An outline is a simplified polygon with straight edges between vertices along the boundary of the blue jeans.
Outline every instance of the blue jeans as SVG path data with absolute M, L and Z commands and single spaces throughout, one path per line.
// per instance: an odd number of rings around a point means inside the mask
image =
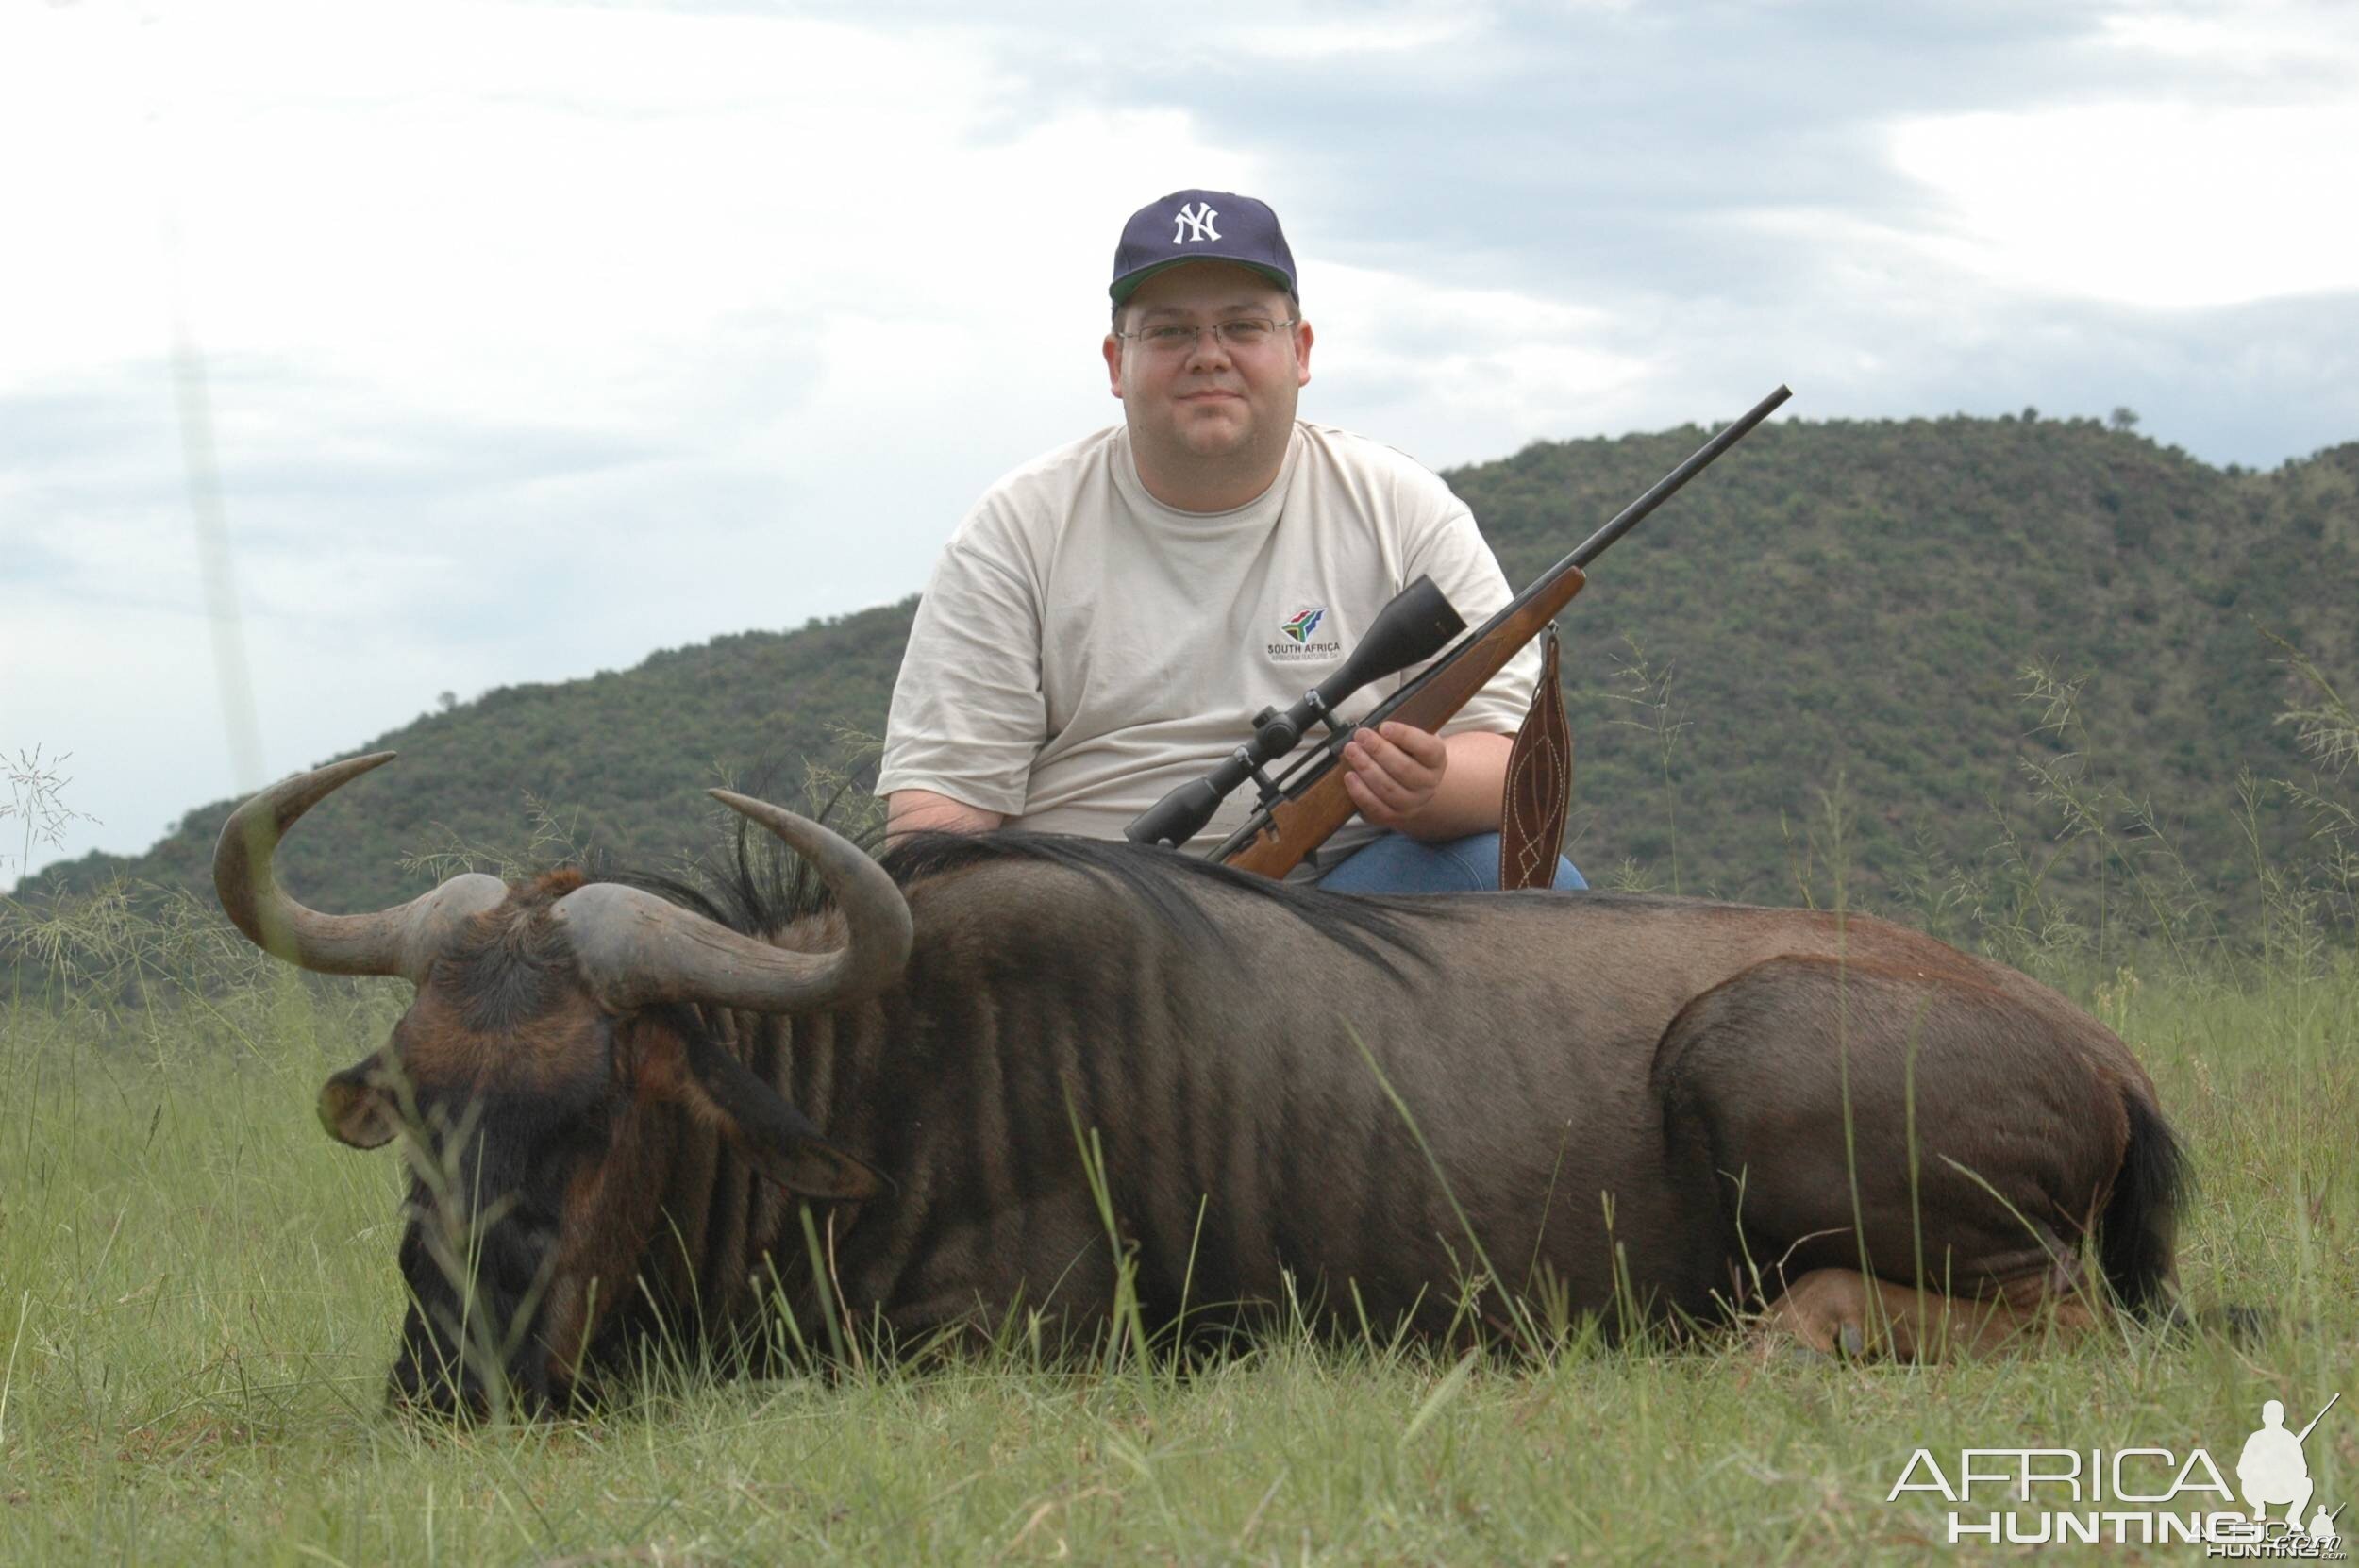
M 1499 891 L 1500 835 L 1495 831 L 1440 842 L 1426 842 L 1389 831 L 1318 876 L 1316 885 L 1328 891 L 1347 893 L 1410 893 Z M 1588 885 L 1569 860 L 1560 856 L 1552 887 L 1557 891 L 1584 891 Z

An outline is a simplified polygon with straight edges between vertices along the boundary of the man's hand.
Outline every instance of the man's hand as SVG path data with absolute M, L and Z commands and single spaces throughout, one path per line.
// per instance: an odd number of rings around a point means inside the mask
M 1360 727 L 1342 751 L 1347 771 L 1345 789 L 1363 817 L 1378 826 L 1402 830 L 1432 801 L 1447 773 L 1448 750 L 1440 737 L 1398 722 L 1386 722 L 1377 728 Z
M 1445 739 L 1399 722 L 1389 721 L 1375 728 L 1360 727 L 1343 750 L 1346 791 L 1362 816 L 1374 825 L 1424 840 L 1440 840 L 1498 829 L 1505 768 L 1513 737 L 1492 734 L 1461 734 Z

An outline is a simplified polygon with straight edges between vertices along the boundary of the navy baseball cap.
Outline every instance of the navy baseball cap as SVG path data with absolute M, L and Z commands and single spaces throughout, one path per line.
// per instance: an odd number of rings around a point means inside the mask
M 1275 212 L 1264 202 L 1229 192 L 1193 189 L 1175 192 L 1138 209 L 1126 224 L 1115 256 L 1110 295 L 1118 307 L 1149 276 L 1169 267 L 1195 260 L 1214 259 L 1240 263 L 1261 274 L 1294 296 L 1298 294 L 1293 259 Z

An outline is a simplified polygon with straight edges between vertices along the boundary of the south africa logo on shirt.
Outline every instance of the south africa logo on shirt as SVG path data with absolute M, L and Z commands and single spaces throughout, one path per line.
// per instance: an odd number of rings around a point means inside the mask
M 1280 624 L 1284 640 L 1265 644 L 1265 654 L 1273 662 L 1291 662 L 1331 659 L 1341 657 L 1341 641 L 1331 638 L 1313 642 L 1313 635 L 1327 617 L 1328 608 L 1324 606 L 1306 606 Z

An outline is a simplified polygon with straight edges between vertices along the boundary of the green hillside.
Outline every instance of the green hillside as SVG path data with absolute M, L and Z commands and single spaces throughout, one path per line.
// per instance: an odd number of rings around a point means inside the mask
M 2093 775 L 2151 798 L 2159 830 L 2231 910 L 2250 899 L 2253 858 L 2234 816 L 2240 769 L 2267 779 L 2308 773 L 2280 712 L 2300 695 L 2261 628 L 2287 636 L 2348 685 L 2359 664 L 2359 443 L 2266 474 L 2220 470 L 2095 422 L 1959 419 L 1779 424 L 1759 431 L 1602 560 L 1564 621 L 1569 701 L 1579 750 L 1574 855 L 1590 873 L 1780 902 L 1796 897 L 1796 863 L 1829 851 L 1823 794 L 1838 784 L 1857 817 L 1847 841 L 1855 897 L 1896 900 L 1955 863 L 1988 868 L 2004 810 L 2036 845 L 2068 819 L 2028 784 L 2021 763 L 2057 764 L 2078 737 L 2038 732 L 2022 671 L 2035 660 L 2079 683 Z M 847 764 L 845 732 L 878 734 L 914 601 L 779 632 L 747 632 L 571 683 L 507 688 L 355 746 L 400 749 L 403 761 L 322 808 L 282 856 L 289 885 L 324 909 L 376 907 L 418 892 L 443 863 L 415 860 L 460 844 L 517 852 L 542 815 L 565 827 L 560 839 L 637 863 L 663 864 L 712 842 L 707 784 L 771 770 L 793 799 L 807 762 Z M 1691 429 L 1534 445 L 1512 458 L 1450 472 L 1517 582 L 1532 576 L 1704 439 Z M 210 847 L 230 802 L 200 806 L 144 857 L 90 856 L 44 874 L 43 884 L 87 889 L 117 876 L 203 890 Z M 2118 897 L 2123 860 L 2087 852 L 2058 862 L 2055 885 L 2081 902 Z M 2304 828 L 2298 811 L 2270 804 L 2261 828 L 2273 850 L 2293 848 Z M 2123 827 L 2116 801 L 2107 819 L 2133 863 L 2146 829 Z
M 1958 419 L 1775 425 L 1760 432 L 1603 560 L 1574 611 L 1581 691 L 1569 698 L 1584 750 L 1577 800 L 1587 809 L 1585 857 L 1601 868 L 1631 856 L 1666 881 L 1675 820 L 1682 886 L 1753 898 L 1793 895 L 1782 815 L 1807 822 L 1839 779 L 1859 815 L 1853 858 L 1871 894 L 1923 874 L 1925 857 L 1983 864 L 2002 832 L 1994 803 L 2028 832 L 2051 836 L 2066 818 L 2034 799 L 2027 761 L 2150 799 L 2158 827 L 2211 892 L 2241 906 L 2253 876 L 2252 853 L 2234 820 L 2240 769 L 2265 779 L 2307 775 L 2293 731 L 2276 717 L 2302 695 L 2262 629 L 2291 639 L 2346 684 L 2359 652 L 2359 444 L 2265 474 L 2222 471 L 2095 423 Z M 1703 438 L 1695 428 L 1648 437 L 1548 444 L 1450 476 L 1497 534 L 1511 578 L 1539 570 L 1554 548 L 1539 526 L 1564 495 L 1574 517 L 1602 515 Z M 2037 733 L 2044 709 L 2024 698 L 2034 663 L 2081 687 L 2085 733 Z M 1635 680 L 1633 643 L 1658 678 L 1668 668 L 1675 736 L 1666 784 L 1657 738 L 1628 724 L 1660 724 Z M 2272 808 L 2262 826 L 2274 851 L 2291 849 L 2305 828 L 2297 812 Z M 2082 892 L 2100 868 L 2088 856 L 2057 868 Z

